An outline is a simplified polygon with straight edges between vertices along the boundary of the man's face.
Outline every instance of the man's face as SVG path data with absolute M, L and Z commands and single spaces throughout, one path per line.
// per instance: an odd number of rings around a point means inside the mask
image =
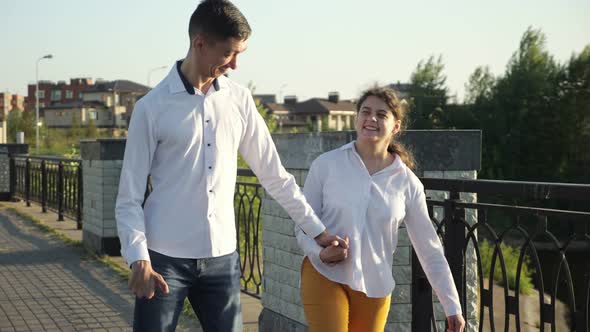
M 247 44 L 246 40 L 241 40 L 231 37 L 225 40 L 217 41 L 204 40 L 198 38 L 195 42 L 199 57 L 200 74 L 206 77 L 216 78 L 224 74 L 230 70 L 235 70 L 237 67 L 237 61 L 238 55 L 245 51 Z

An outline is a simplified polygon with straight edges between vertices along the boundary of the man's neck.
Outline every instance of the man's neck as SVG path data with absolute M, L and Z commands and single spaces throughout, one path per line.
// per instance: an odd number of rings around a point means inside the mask
M 197 61 L 191 57 L 190 53 L 181 64 L 181 71 L 190 84 L 197 89 L 203 93 L 207 92 L 214 80 L 214 78 L 212 77 L 201 75 L 198 70 Z

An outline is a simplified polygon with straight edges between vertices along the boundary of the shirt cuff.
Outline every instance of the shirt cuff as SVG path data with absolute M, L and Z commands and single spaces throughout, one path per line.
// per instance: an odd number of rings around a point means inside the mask
M 326 228 L 321 222 L 319 219 L 315 218 L 311 219 L 313 220 L 307 221 L 299 225 L 299 227 L 303 230 L 306 235 L 313 239 L 322 233 Z
M 127 248 L 127 249 L 124 255 L 126 261 L 128 266 L 130 266 L 135 262 L 140 260 L 151 261 L 147 247 L 145 244 L 140 244 L 135 246 Z
M 445 313 L 446 317 L 448 317 L 456 315 L 462 315 L 462 310 L 460 306 L 455 305 L 452 305 L 448 308 L 444 308 Z
M 314 247 L 308 254 L 310 257 L 320 262 L 321 262 L 320 254 L 323 249 L 321 246 L 318 245 Z

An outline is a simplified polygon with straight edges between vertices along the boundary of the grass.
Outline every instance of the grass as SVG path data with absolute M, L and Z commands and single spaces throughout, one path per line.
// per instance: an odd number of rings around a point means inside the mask
M 500 247 L 506 268 L 506 275 L 508 286 L 511 290 L 515 290 L 516 282 L 517 270 L 520 252 L 520 248 L 501 243 Z M 525 256 L 525 257 L 521 270 L 519 290 L 521 294 L 530 294 L 533 288 L 532 273 L 530 266 L 530 259 Z M 495 247 L 485 240 L 480 242 L 480 246 L 481 262 L 484 276 L 487 277 L 490 275 L 492 259 Z M 499 283 L 503 281 L 502 272 L 499 257 L 497 254 L 494 266 L 495 264 L 493 280 Z
M 30 215 L 13 208 L 7 208 L 3 205 L 0 205 L 0 207 L 4 208 L 8 211 L 30 222 L 34 225 L 40 230 L 44 233 L 48 234 L 62 242 L 68 245 L 82 247 L 82 241 L 73 240 L 52 228 L 44 224 L 44 223 Z

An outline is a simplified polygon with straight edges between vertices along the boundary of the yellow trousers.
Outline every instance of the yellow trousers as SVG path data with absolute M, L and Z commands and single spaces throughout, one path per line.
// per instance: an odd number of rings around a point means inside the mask
M 301 279 L 301 296 L 306 318 L 310 332 L 380 332 L 384 330 L 390 306 L 390 296 L 379 298 L 369 298 L 364 293 L 352 290 L 349 286 L 332 281 L 318 273 L 306 256 L 302 264 Z

